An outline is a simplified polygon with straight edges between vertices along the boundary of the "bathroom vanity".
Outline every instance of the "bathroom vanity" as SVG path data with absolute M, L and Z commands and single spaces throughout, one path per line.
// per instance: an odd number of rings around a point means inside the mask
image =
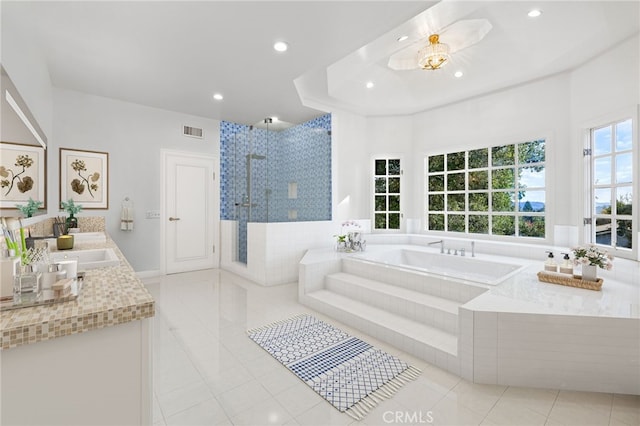
M 48 305 L 31 307 L 0 312 L 1 424 L 89 425 L 94 424 L 152 424 L 152 377 L 151 322 L 155 312 L 155 302 L 113 241 L 108 238 L 103 243 L 89 242 L 76 244 L 74 250 L 66 251 L 70 257 L 78 250 L 111 248 L 120 261 L 116 265 L 86 270 L 81 292 L 75 300 Z

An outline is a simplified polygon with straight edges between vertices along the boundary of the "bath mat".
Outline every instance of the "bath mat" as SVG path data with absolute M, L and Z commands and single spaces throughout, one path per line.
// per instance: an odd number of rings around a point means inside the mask
M 421 371 L 397 358 L 310 315 L 303 314 L 258 328 L 248 330 L 249 337 L 285 366 L 337 409 L 358 420 L 362 419 L 383 400 L 389 398 L 406 383 L 417 378 Z

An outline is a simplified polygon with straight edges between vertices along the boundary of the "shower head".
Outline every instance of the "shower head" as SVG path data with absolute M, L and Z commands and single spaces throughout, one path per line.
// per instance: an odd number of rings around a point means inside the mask
M 254 154 L 248 154 L 246 155 L 247 159 L 254 159 L 261 160 L 266 159 L 266 156 L 262 155 Z

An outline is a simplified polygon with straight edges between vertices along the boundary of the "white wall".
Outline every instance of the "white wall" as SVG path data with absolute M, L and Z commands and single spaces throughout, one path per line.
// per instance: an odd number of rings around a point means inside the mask
M 53 120 L 52 113 L 52 86 L 45 57 L 36 45 L 30 39 L 28 31 L 12 19 L 10 14 L 2 9 L 1 24 L 1 62 L 14 84 L 44 133 L 49 140 L 52 135 Z M 48 156 L 48 162 L 53 161 L 53 157 Z
M 581 150 L 585 146 L 585 137 L 589 129 L 623 118 L 629 114 L 636 115 L 634 124 L 636 144 L 640 133 L 638 111 L 640 103 L 640 36 L 636 35 L 623 43 L 606 55 L 599 56 L 572 72 L 570 81 L 571 101 L 571 141 L 576 150 Z M 585 162 L 577 155 L 573 160 L 572 168 L 577 171 L 572 177 L 570 184 L 574 189 L 582 186 Z M 569 196 L 570 204 L 583 207 L 586 195 L 581 191 L 573 191 Z M 574 212 L 573 220 L 579 223 L 584 214 L 582 209 Z M 635 181 L 640 183 L 640 171 L 635 167 Z M 640 193 L 636 192 L 633 198 L 638 199 Z M 640 162 L 636 157 L 635 165 Z
M 210 154 L 219 159 L 219 121 L 139 105 L 62 89 L 54 89 L 54 141 L 50 150 L 56 160 L 49 163 L 49 213 L 56 213 L 59 200 L 58 174 L 59 170 L 59 147 L 109 152 L 109 210 L 86 210 L 79 215 L 106 215 L 106 229 L 122 251 L 136 271 L 156 271 L 160 269 L 160 219 L 145 219 L 145 212 L 149 210 L 160 210 L 160 149 L 166 149 Z M 121 202 L 128 196 L 134 203 L 134 232 L 119 231 Z M 204 140 L 182 136 L 182 124 L 204 128 Z
M 368 179 L 370 175 L 370 170 L 365 160 L 366 156 L 366 119 L 356 114 L 340 111 L 332 111 L 332 189 L 333 219 L 339 221 L 369 217 L 368 209 L 370 194 Z
M 528 141 L 533 139 L 542 138 L 547 139 L 546 152 L 546 162 L 548 229 L 552 229 L 554 223 L 568 223 L 571 206 L 564 202 L 571 190 L 565 183 L 571 178 L 572 170 L 564 166 L 568 159 L 569 133 L 569 77 L 566 73 L 553 77 L 519 86 L 430 111 L 415 115 L 414 120 L 414 141 L 417 178 L 423 181 L 424 155 Z M 417 203 L 414 210 L 408 213 L 411 217 L 422 218 L 423 203 Z

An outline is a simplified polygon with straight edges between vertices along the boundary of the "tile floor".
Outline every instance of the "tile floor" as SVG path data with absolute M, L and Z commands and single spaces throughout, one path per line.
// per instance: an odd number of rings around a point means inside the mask
M 208 270 L 147 279 L 143 280 L 156 299 L 156 315 L 154 321 L 154 398 L 153 425 L 386 425 L 415 424 L 452 425 L 640 425 L 640 396 L 474 384 L 426 363 L 309 309 L 297 303 L 297 287 L 293 285 L 264 288 L 226 271 Z M 246 336 L 246 329 L 270 323 L 306 311 L 422 369 L 421 377 L 403 388 L 391 399 L 381 404 L 362 421 L 358 422 L 336 410 Z

